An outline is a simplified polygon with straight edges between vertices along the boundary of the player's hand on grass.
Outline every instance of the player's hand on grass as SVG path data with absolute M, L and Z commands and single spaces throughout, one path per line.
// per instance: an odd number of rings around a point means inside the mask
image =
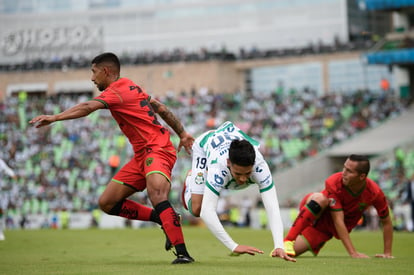
M 41 115 L 39 116 L 38 116 L 29 121 L 29 123 L 33 124 L 36 128 L 39 128 L 50 124 L 56 121 L 55 116 L 51 115 Z
M 265 253 L 261 250 L 254 247 L 243 245 L 239 245 L 234 249 L 232 254 L 248 254 L 253 255 L 258 254 L 262 254 Z
M 286 253 L 283 248 L 277 248 L 272 251 L 270 255 L 272 257 L 278 257 L 287 261 L 296 262 L 296 259 L 291 257 L 288 255 Z
M 367 255 L 359 252 L 356 252 L 350 255 L 352 258 L 371 258 Z
M 180 151 L 182 147 L 184 147 L 186 151 L 189 155 L 191 155 L 192 147 L 193 144 L 195 139 L 194 138 L 194 137 L 189 134 L 190 133 L 184 132 L 180 135 L 180 142 L 178 147 L 178 151 Z
M 375 257 L 378 258 L 379 258 L 394 259 L 395 257 L 389 254 L 376 254 Z

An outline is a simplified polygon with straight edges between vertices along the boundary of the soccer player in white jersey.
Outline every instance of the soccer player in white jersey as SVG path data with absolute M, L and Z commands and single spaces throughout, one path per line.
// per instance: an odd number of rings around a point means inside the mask
M 5 227 L 5 211 L 7 207 L 8 202 L 5 198 L 1 198 L 3 199 L 0 199 L 0 241 L 5 240 L 5 236 L 3 231 Z M 10 178 L 16 179 L 16 175 L 14 171 L 0 158 L 0 175 L 1 175 L 3 170 Z M 3 187 L 0 181 L 0 191 Z
M 279 257 L 288 261 L 297 261 L 285 254 L 283 240 L 283 227 L 276 190 L 269 167 L 259 150 L 259 143 L 250 137 L 238 128 L 231 122 L 227 121 L 215 130 L 205 132 L 195 140 L 192 149 L 192 167 L 187 176 L 183 193 L 184 205 L 194 217 L 201 217 L 211 232 L 230 250 L 237 255 L 246 253 L 252 255 L 264 253 L 261 249 L 236 243 L 225 230 L 219 219 L 216 211 L 220 192 L 224 189 L 240 190 L 248 187 L 253 184 L 258 184 L 262 200 L 266 210 L 273 238 L 274 246 L 271 253 L 271 257 Z

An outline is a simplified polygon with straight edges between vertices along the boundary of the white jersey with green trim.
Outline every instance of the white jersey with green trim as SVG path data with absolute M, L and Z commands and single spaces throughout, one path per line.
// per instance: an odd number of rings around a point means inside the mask
M 237 127 L 231 122 L 226 122 L 215 130 L 208 131 L 197 138 L 193 145 L 191 172 L 187 175 L 185 184 L 184 203 L 192 214 L 192 199 L 193 195 L 203 195 L 200 216 L 211 232 L 229 249 L 233 251 L 238 247 L 238 243 L 235 242 L 225 230 L 219 219 L 216 211 L 220 193 L 224 189 L 230 189 L 237 190 L 245 188 L 253 184 L 257 184 L 259 188 L 261 197 L 269 220 L 269 226 L 272 233 L 274 244 L 274 249 L 279 248 L 283 248 L 283 227 L 276 190 L 269 167 L 259 151 L 259 143 L 250 137 Z M 227 166 L 228 152 L 231 142 L 237 139 L 244 139 L 250 142 L 255 149 L 256 157 L 252 173 L 247 183 L 242 185 L 238 185 L 232 176 Z
M 203 152 L 204 158 L 201 153 L 200 156 L 194 155 L 196 161 L 195 165 L 197 169 L 193 170 L 195 177 L 200 171 L 200 169 L 208 169 L 206 182 L 206 186 L 211 190 L 218 195 L 222 189 L 238 190 L 246 188 L 253 184 L 258 184 L 261 193 L 273 187 L 273 179 L 269 168 L 267 164 L 259 150 L 259 143 L 250 137 L 237 127 L 231 122 L 227 121 L 215 130 L 207 132 L 196 139 L 194 148 L 194 152 Z M 250 142 L 255 149 L 256 157 L 252 173 L 249 179 L 245 184 L 239 185 L 233 178 L 227 165 L 228 151 L 232 140 L 239 140 L 244 139 Z

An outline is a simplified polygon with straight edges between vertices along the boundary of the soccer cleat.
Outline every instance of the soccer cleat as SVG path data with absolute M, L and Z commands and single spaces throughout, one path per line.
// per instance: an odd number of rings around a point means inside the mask
M 177 257 L 173 262 L 172 260 L 172 264 L 186 264 L 191 263 L 195 261 L 191 256 L 187 255 L 188 256 L 182 255 L 177 255 Z
M 294 257 L 296 254 L 294 249 L 294 245 L 295 241 L 290 241 L 286 240 L 285 242 L 284 240 L 284 247 L 286 254 L 292 257 Z

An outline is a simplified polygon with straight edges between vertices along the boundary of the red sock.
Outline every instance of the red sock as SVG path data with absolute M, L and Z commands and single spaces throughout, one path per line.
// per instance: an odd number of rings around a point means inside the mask
M 125 218 L 134 220 L 151 221 L 151 214 L 153 210 L 152 208 L 139 204 L 131 200 L 124 200 L 121 206 L 121 208 L 118 214 L 118 216 L 124 217 Z
M 299 213 L 293 224 L 289 231 L 284 240 L 292 241 L 296 240 L 297 236 L 307 227 L 313 224 L 313 223 L 316 219 L 315 215 L 308 209 L 306 205 L 301 208 Z
M 155 209 L 159 216 L 162 223 L 162 226 L 169 239 L 174 246 L 184 243 L 184 238 L 179 218 L 177 214 L 171 206 L 168 201 L 164 201 L 157 205 Z

